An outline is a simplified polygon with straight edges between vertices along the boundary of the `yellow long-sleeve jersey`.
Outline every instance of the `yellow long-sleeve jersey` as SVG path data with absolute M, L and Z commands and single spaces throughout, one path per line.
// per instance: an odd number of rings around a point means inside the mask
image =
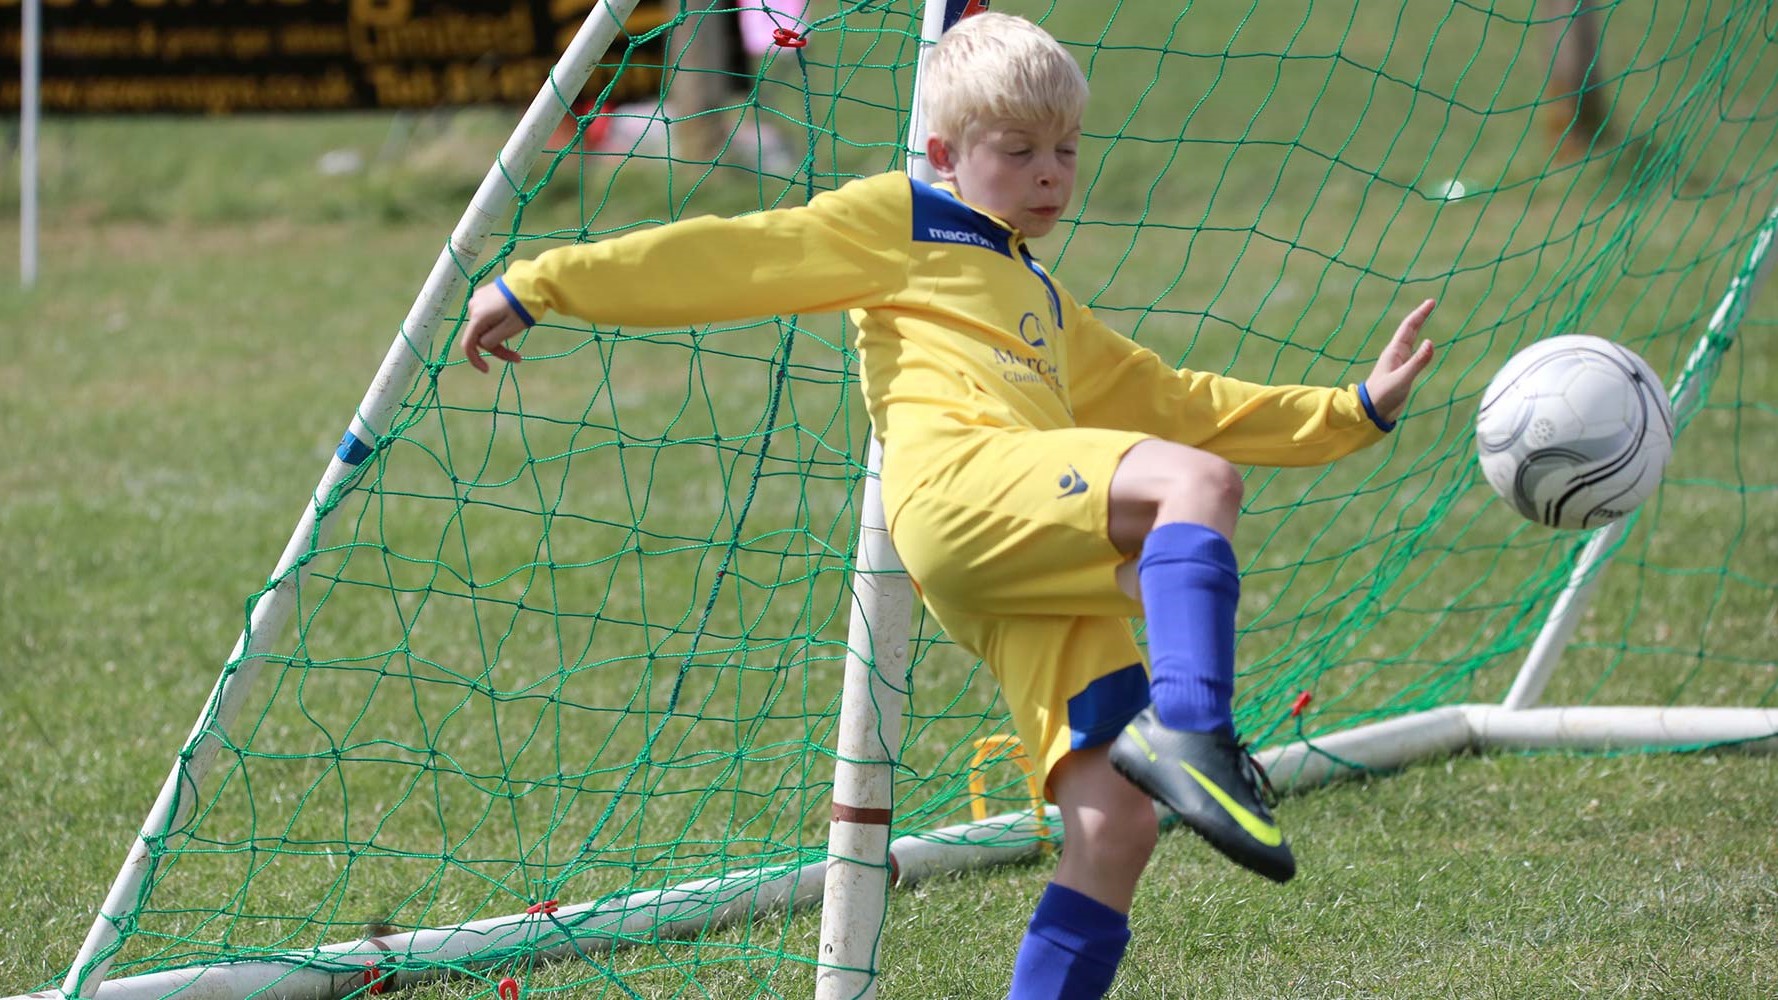
M 1309 465 L 1326 463 L 1378 440 L 1385 429 L 1354 387 L 1263 386 L 1213 374 L 1179 370 L 1099 321 L 1051 278 L 1014 229 L 942 188 L 888 172 L 818 195 L 808 205 L 733 218 L 700 217 L 591 244 L 560 248 L 512 265 L 499 284 L 528 323 L 550 310 L 597 323 L 666 326 L 848 309 L 856 326 L 867 410 L 884 445 L 884 490 L 902 496 L 953 446 L 982 429 L 1048 429 L 1079 426 L 1137 431 L 1204 449 L 1242 465 Z

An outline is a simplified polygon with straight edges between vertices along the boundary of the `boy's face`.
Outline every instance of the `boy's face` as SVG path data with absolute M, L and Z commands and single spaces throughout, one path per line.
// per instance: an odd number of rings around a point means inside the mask
M 974 126 L 965 142 L 955 147 L 934 136 L 928 142 L 928 158 L 940 178 L 955 185 L 962 198 L 1019 229 L 1028 238 L 1043 237 L 1054 228 L 1071 198 L 1076 179 L 1079 124 L 988 122 Z

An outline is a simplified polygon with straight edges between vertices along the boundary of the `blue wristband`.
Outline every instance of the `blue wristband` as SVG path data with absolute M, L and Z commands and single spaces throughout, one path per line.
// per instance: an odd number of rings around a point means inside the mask
M 1380 430 L 1386 433 L 1392 431 L 1396 425 L 1396 421 L 1387 421 L 1383 419 L 1375 407 L 1365 384 L 1361 381 L 1357 387 L 1357 394 L 1368 417 Z
M 516 314 L 528 328 L 534 326 L 537 322 L 526 309 L 517 297 L 507 286 L 502 278 L 496 278 L 494 283 L 504 296 Z

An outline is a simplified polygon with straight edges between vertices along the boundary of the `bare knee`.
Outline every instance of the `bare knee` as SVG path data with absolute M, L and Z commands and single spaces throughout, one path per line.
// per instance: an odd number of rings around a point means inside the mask
M 1160 441 L 1147 441 L 1130 450 L 1112 479 L 1110 503 L 1110 538 L 1121 551 L 1138 553 L 1148 533 L 1157 525 L 1178 522 L 1205 524 L 1232 540 L 1244 493 L 1245 484 L 1239 471 L 1229 461 L 1200 450 Z
M 1152 801 L 1132 787 L 1133 796 L 1118 796 L 1112 801 L 1102 802 L 1099 810 L 1065 840 L 1064 857 L 1075 866 L 1098 873 L 1099 877 L 1117 881 L 1127 878 L 1132 886 L 1152 855 L 1158 841 L 1159 824 Z
M 1186 480 L 1178 485 L 1181 493 L 1202 495 L 1210 504 L 1236 514 L 1244 498 L 1245 482 L 1239 471 L 1228 461 L 1205 452 L 1193 451 L 1191 461 L 1181 475 Z
M 1088 849 L 1100 865 L 1108 869 L 1139 873 L 1146 865 L 1158 843 L 1159 825 L 1153 802 L 1140 794 L 1114 813 L 1108 813 L 1106 824 L 1096 832 L 1095 843 Z

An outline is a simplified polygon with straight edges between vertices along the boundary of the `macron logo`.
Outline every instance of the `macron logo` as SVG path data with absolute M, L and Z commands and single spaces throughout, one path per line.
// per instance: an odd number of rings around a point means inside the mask
M 927 232 L 930 240 L 940 242 L 971 244 L 992 250 L 998 249 L 994 243 L 980 234 L 964 230 L 942 228 L 929 226 Z
M 1084 493 L 1088 489 L 1088 485 L 1073 466 L 1069 464 L 1068 471 L 1059 478 L 1057 485 L 1062 491 L 1056 498 L 1059 499 Z

